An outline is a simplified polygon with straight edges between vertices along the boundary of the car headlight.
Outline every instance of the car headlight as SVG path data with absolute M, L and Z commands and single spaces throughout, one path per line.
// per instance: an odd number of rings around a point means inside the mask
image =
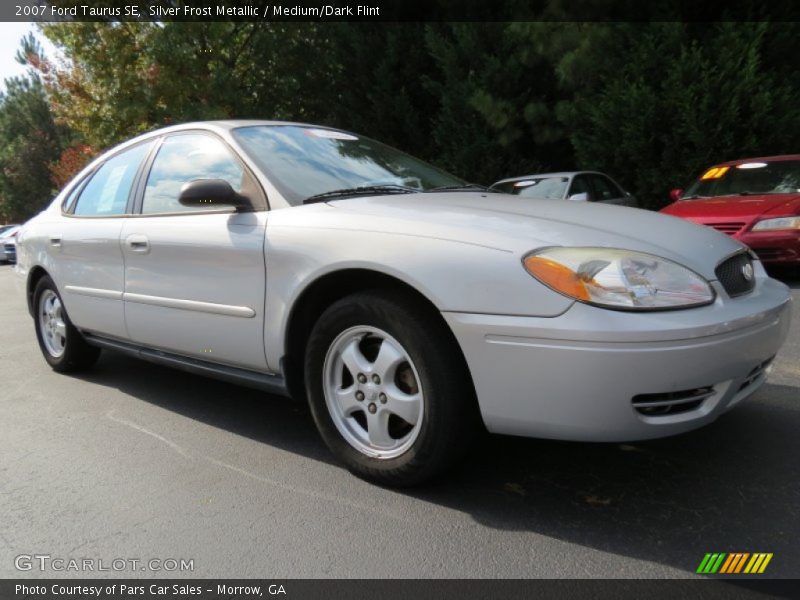
M 578 248 L 554 247 L 540 250 L 527 255 L 523 260 L 524 267 L 532 276 L 555 291 L 581 302 L 609 308 L 632 310 L 647 310 L 691 307 L 712 303 L 715 297 L 714 291 L 706 280 L 692 271 L 672 261 L 645 253 L 617 249 L 582 247 Z
M 757 222 L 751 231 L 783 230 L 787 230 L 800 229 L 800 216 L 793 217 L 784 217 L 767 219 Z

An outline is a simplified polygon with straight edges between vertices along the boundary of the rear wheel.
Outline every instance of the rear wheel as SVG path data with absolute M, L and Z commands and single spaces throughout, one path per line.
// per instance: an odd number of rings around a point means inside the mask
M 101 350 L 89 345 L 70 321 L 60 296 L 50 276 L 43 276 L 38 282 L 34 291 L 35 327 L 39 345 L 45 359 L 52 368 L 59 372 L 73 372 L 89 368 L 96 362 Z
M 442 472 L 462 454 L 478 424 L 477 407 L 469 375 L 455 341 L 440 319 L 429 308 L 410 298 L 398 299 L 384 292 L 363 292 L 341 299 L 326 310 L 312 329 L 306 353 L 306 386 L 313 416 L 324 440 L 338 458 L 356 475 L 387 485 L 404 486 L 418 484 Z

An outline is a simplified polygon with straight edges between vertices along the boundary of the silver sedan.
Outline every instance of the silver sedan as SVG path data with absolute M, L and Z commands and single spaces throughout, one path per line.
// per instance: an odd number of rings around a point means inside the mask
M 606 174 L 593 171 L 573 171 L 569 172 L 542 173 L 499 180 L 490 187 L 494 191 L 508 193 L 531 199 L 543 199 L 568 200 L 582 202 L 594 202 L 633 207 L 638 207 L 636 198 Z
M 57 372 L 72 372 L 92 367 L 102 348 L 307 401 L 321 435 L 334 454 L 355 474 L 387 485 L 413 485 L 435 476 L 459 457 L 482 427 L 496 433 L 589 441 L 638 440 L 676 434 L 708 424 L 757 390 L 788 332 L 790 294 L 742 244 L 711 229 L 657 213 L 601 204 L 540 200 L 490 192 L 364 136 L 326 127 L 269 121 L 224 121 L 180 125 L 139 136 L 99 156 L 67 185 L 48 208 L 25 225 L 17 241 L 17 267 L 44 358 Z

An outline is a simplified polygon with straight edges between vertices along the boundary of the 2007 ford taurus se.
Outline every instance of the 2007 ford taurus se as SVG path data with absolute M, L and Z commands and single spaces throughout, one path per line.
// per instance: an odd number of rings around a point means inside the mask
M 459 456 L 482 426 L 496 433 L 585 441 L 639 440 L 680 433 L 707 424 L 754 392 L 764 382 L 769 365 L 788 333 L 790 294 L 784 285 L 770 278 L 745 246 L 715 231 L 676 218 L 624 207 L 541 201 L 491 193 L 371 139 L 330 128 L 269 121 L 230 121 L 186 124 L 148 133 L 113 149 L 90 164 L 19 234 L 17 273 L 23 278 L 43 357 L 58 372 L 90 367 L 104 348 L 308 401 L 319 432 L 335 455 L 354 473 L 384 484 L 411 485 L 433 477 Z

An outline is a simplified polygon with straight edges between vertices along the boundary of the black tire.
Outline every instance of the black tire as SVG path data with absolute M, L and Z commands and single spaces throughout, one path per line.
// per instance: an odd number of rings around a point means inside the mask
M 355 475 L 382 485 L 401 487 L 417 485 L 434 478 L 455 463 L 469 447 L 471 439 L 480 429 L 480 418 L 471 377 L 457 342 L 436 311 L 410 295 L 368 290 L 348 296 L 331 305 L 316 322 L 309 337 L 305 357 L 305 385 L 313 418 L 322 437 L 335 456 Z M 345 439 L 335 425 L 324 395 L 324 365 L 328 350 L 342 332 L 357 326 L 375 327 L 387 333 L 400 343 L 414 364 L 425 399 L 421 427 L 415 441 L 403 454 L 393 458 L 374 458 L 358 450 Z
M 64 373 L 81 371 L 89 368 L 95 364 L 100 354 L 100 349 L 88 344 L 80 333 L 72 324 L 67 313 L 60 295 L 54 283 L 50 277 L 45 275 L 37 282 L 33 295 L 34 321 L 38 343 L 44 357 L 53 370 Z M 40 316 L 42 295 L 48 290 L 53 292 L 61 304 L 61 316 L 65 326 L 65 340 L 63 353 L 55 357 L 48 349 L 44 341 Z

